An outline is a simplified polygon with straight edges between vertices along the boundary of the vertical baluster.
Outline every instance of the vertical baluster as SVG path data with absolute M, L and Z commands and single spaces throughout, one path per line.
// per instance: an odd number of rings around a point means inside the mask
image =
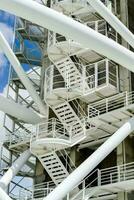
M 97 172 L 98 178 L 98 186 L 102 185 L 101 184 L 101 172 L 98 168 Z

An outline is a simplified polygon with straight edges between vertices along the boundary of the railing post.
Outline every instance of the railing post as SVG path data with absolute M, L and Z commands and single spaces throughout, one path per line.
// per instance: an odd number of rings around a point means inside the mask
M 110 84 L 109 83 L 109 63 L 108 59 L 105 60 L 106 68 L 106 85 Z
M 108 111 L 108 98 L 106 98 L 106 114 Z
M 67 200 L 69 200 L 69 192 L 67 195 Z
M 119 165 L 117 169 L 118 173 L 118 182 L 122 181 L 121 180 L 120 167 Z
M 70 126 L 69 127 L 69 132 L 70 142 L 72 145 L 72 140 L 73 136 L 72 138 L 73 133 L 72 135 L 73 127 L 72 129 L 73 125 L 72 125 Z
M 87 119 L 85 118 L 83 118 L 83 122 L 84 130 L 83 128 L 84 136 L 86 136 L 86 127 Z M 91 129 L 91 125 L 90 123 L 90 127 Z
M 87 82 L 86 77 L 86 67 L 82 65 L 82 83 L 83 93 L 84 96 L 85 92 L 85 88 L 86 90 L 85 85 L 86 80 Z
M 85 179 L 82 183 L 82 192 L 83 190 L 82 195 L 82 199 L 84 200 L 85 198 L 85 188 L 86 190 L 85 186 L 86 184 L 85 183 Z
M 98 168 L 97 174 L 98 176 L 98 186 L 101 186 L 101 172 Z
M 125 101 L 126 105 L 124 106 L 128 106 L 128 92 L 126 90 L 125 94 L 126 98 L 125 99 L 126 103 Z
M 99 64 L 95 63 L 95 88 L 97 88 L 98 84 L 98 65 Z
M 52 130 L 53 134 L 52 132 L 54 138 L 55 136 L 56 138 L 56 127 L 55 129 L 56 125 L 56 119 L 54 117 L 52 120 Z
M 98 21 L 95 21 L 95 31 L 99 32 L 98 27 Z
M 47 186 L 46 191 L 47 189 L 47 196 L 49 193 L 49 182 L 47 182 Z
M 39 135 L 40 127 L 39 129 L 40 125 L 41 124 L 38 124 L 36 130 L 36 141 L 39 137 Z M 33 136 L 34 138 L 34 133 Z M 32 139 L 32 134 L 31 137 Z

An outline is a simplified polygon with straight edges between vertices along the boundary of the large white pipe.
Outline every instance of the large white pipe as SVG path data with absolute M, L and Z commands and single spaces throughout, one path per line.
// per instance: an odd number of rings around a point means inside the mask
M 0 190 L 0 200 L 12 200 L 1 187 Z
M 103 55 L 116 62 L 130 70 L 134 72 L 134 53 L 133 53 L 127 49 L 108 38 L 100 34 L 88 27 L 64 15 L 45 6 L 31 0 L 22 0 L 24 1 L 16 0 L 0 0 L 0 9 L 7 11 L 21 17 L 39 25 L 43 27 L 51 30 L 72 39 L 77 42 L 81 44 L 84 48 L 89 48 L 97 52 L 98 53 Z
M 134 49 L 134 36 L 128 28 L 113 14 L 100 0 L 87 0 L 87 2 L 102 16 L 116 31 L 131 45 Z
M 0 187 L 4 190 L 6 189 L 8 185 L 11 181 L 16 175 L 19 171 L 24 165 L 31 155 L 31 154 L 30 150 L 27 150 L 21 154 L 19 158 L 15 161 L 5 174 L 4 174 L 0 180 Z
M 105 142 L 86 160 L 75 170 L 60 184 L 45 198 L 43 199 L 46 200 L 53 200 L 51 199 L 58 200 L 64 198 L 66 195 L 68 193 L 93 170 L 96 166 L 120 144 L 134 129 L 134 117 L 127 122 L 120 128 Z
M 37 105 L 40 111 L 40 113 L 45 115 L 47 113 L 45 113 L 46 111 L 45 106 L 37 93 L 33 85 L 32 84 L 32 83 L 27 76 L 20 63 L 17 58 L 14 54 L 11 48 L 1 32 L 0 33 L 0 48 L 4 53 L 10 62 L 12 66 L 16 72 L 22 82 L 33 99 Z
M 27 123 L 34 124 L 36 124 L 42 121 L 43 119 L 30 108 L 26 108 L 25 106 L 18 104 L 20 103 L 15 103 L 15 102 L 4 97 L 0 95 L 0 110 L 10 115 Z

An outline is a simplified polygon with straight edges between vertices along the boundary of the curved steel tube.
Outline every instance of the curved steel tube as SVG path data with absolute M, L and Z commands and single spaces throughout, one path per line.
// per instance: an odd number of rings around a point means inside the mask
M 93 170 L 96 166 L 120 144 L 133 130 L 134 132 L 134 117 L 127 122 L 120 128 L 105 142 L 87 159 L 75 170 L 60 184 L 45 198 L 43 199 L 46 200 L 53 200 L 51 199 L 58 200 L 64 198 L 66 195 L 68 193 L 81 181 Z
M 125 40 L 134 48 L 134 34 L 129 31 L 129 30 L 114 14 L 99 0 L 87 0 L 87 1 L 101 16 L 116 30 L 124 39 Z
M 97 52 L 98 53 L 103 55 L 123 66 L 129 70 L 134 72 L 134 53 L 133 53 L 127 49 L 108 38 L 100 34 L 88 27 L 64 15 L 45 6 L 31 0 L 22 0 L 24 1 L 16 0 L 1 0 L 0 3 L 0 9 L 7 11 L 21 17 L 39 25 L 43 27 L 51 30 L 72 39 L 77 42 L 82 44 L 81 45 L 85 48 L 89 48 Z
M 41 99 L 37 93 L 33 85 L 32 84 L 32 83 L 27 76 L 20 63 L 16 56 L 15 57 L 14 53 L 6 40 L 1 32 L 0 33 L 0 47 L 1 49 L 4 53 L 12 65 L 17 74 L 24 85 L 32 98 L 37 105 L 40 111 L 40 113 L 45 115 L 46 113 L 45 105 L 43 103 Z

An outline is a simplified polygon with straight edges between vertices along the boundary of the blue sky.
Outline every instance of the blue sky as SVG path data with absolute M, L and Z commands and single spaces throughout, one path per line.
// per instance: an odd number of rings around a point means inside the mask
M 0 30 L 3 34 L 5 38 L 6 38 L 10 45 L 11 47 L 13 43 L 14 34 L 14 30 L 15 16 L 12 15 L 6 12 L 0 10 Z M 3 93 L 4 89 L 5 88 L 6 88 L 8 81 L 9 72 L 10 64 L 8 61 L 8 59 L 4 56 L 3 51 L 2 53 L 0 49 L 0 94 Z M 1 136 L 3 131 L 4 134 L 3 126 L 3 124 L 2 122 L 4 117 L 2 112 L 0 112 L 0 126 Z M 28 186 L 31 185 L 31 180 L 29 179 L 24 180 L 21 184 L 24 186 Z M 17 195 L 18 193 L 18 187 L 12 192 Z M 18 179 L 18 177 L 16 177 L 15 176 L 14 181 L 17 181 Z M 13 187 L 12 183 L 11 185 L 11 189 Z
M 15 16 L 12 15 L 6 12 L 0 10 L 0 30 L 3 34 L 9 43 L 11 47 L 13 43 L 14 33 Z M 0 54 L 0 93 L 2 93 L 7 84 L 8 80 L 9 70 L 10 64 L 7 59 L 1 51 Z M 31 54 L 32 58 L 34 56 L 36 58 L 41 59 L 42 55 L 41 56 L 41 52 L 37 44 L 33 42 L 31 42 L 27 40 L 24 41 L 24 46 L 29 49 L 32 49 L 28 51 L 29 55 Z M 22 63 L 23 68 L 27 71 L 27 70 L 31 69 L 29 68 L 31 67 L 24 63 Z M 17 40 L 15 38 L 15 44 L 17 44 Z
M 13 39 L 13 33 L 15 18 L 16 17 L 6 12 L 0 10 L 0 30 L 4 35 L 6 39 L 7 39 L 10 45 L 12 45 Z M 0 93 L 2 93 L 7 84 L 8 80 L 9 68 L 10 65 L 7 59 L 1 51 L 0 54 Z

